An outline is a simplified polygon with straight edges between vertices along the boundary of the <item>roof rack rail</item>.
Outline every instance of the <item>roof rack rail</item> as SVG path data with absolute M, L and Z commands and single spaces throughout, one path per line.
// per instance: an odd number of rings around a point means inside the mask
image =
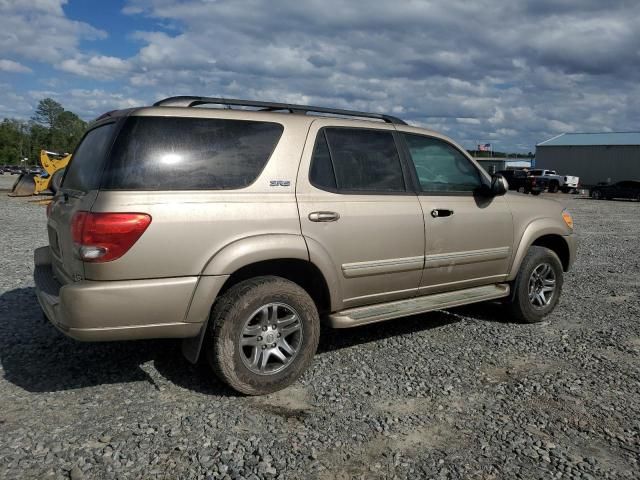
M 323 113 L 336 115 L 378 119 L 393 124 L 406 125 L 406 122 L 396 117 L 384 114 L 355 111 L 312 106 L 270 102 L 208 97 L 186 96 L 175 96 L 163 99 L 153 104 L 153 106 L 186 107 L 191 107 L 208 104 L 214 104 L 230 106 L 241 106 L 256 107 L 266 111 L 280 111 L 284 110 L 293 113 L 298 113 L 305 114 L 309 112 L 318 113 Z

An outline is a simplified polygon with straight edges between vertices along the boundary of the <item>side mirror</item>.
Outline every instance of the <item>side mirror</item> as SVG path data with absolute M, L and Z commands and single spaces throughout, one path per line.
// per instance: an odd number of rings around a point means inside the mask
M 492 176 L 491 185 L 490 189 L 493 196 L 499 196 L 503 195 L 507 192 L 508 188 L 508 182 L 502 175 L 496 174 Z

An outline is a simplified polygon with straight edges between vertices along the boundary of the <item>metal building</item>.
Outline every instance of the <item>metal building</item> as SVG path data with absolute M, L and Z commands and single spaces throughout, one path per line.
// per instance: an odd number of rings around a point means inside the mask
M 556 170 L 558 174 L 580 176 L 580 185 L 595 185 L 601 182 L 615 182 L 623 180 L 640 180 L 640 132 L 614 132 L 612 133 L 565 133 L 540 143 L 536 147 L 536 155 L 535 168 L 549 169 Z
M 514 158 L 492 157 L 473 157 L 487 173 L 492 174 L 498 171 L 513 168 L 529 168 L 531 165 L 531 160 L 527 158 Z

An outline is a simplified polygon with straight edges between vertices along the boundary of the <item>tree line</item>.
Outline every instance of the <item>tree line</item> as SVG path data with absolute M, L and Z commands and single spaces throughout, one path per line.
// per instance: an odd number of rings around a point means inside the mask
M 88 125 L 74 113 L 65 109 L 61 104 L 50 98 L 45 98 L 39 102 L 32 118 L 28 121 L 5 118 L 0 124 L 0 164 L 19 164 L 23 159 L 27 159 L 28 164 L 37 164 L 40 150 L 43 149 L 59 153 L 72 153 Z

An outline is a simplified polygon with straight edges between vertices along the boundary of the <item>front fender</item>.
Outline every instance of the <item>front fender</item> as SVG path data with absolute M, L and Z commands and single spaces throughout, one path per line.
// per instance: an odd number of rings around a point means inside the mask
M 565 225 L 559 223 L 557 219 L 549 218 L 541 218 L 533 221 L 527 225 L 522 234 L 515 254 L 513 258 L 507 279 L 507 281 L 511 281 L 515 279 L 523 259 L 526 255 L 529 248 L 537 238 L 547 235 L 557 235 L 563 238 L 566 243 L 566 236 L 571 234 Z M 570 245 L 567 245 L 571 250 Z

